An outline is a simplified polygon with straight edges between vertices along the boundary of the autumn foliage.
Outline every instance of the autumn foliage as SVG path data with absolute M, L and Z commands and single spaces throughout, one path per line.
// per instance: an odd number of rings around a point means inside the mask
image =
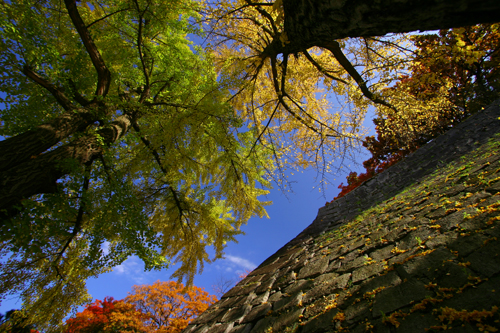
M 199 315 L 204 311 L 213 303 L 217 301 L 216 297 L 196 286 L 186 287 L 182 284 L 173 281 L 163 282 L 158 281 L 151 285 L 137 285 L 133 287 L 133 292 L 124 299 L 129 304 L 134 305 L 137 310 L 144 314 L 143 324 L 148 332 L 169 333 L 176 333 L 182 331 L 188 324 L 193 319 Z
M 144 315 L 135 309 L 133 305 L 127 303 L 122 300 L 114 300 L 113 297 L 106 297 L 103 301 L 97 300 L 93 303 L 89 305 L 81 312 L 77 313 L 75 318 L 71 318 L 66 321 L 66 333 L 103 332 L 146 332 L 143 325 Z
M 342 197 L 367 180 L 391 166 L 429 141 L 445 132 L 472 114 L 480 110 L 498 98 L 500 89 L 500 24 L 489 24 L 441 31 L 437 34 L 411 36 L 415 47 L 415 55 L 409 67 L 410 74 L 401 76 L 395 85 L 385 91 L 388 99 L 401 110 L 405 110 L 404 114 L 398 114 L 382 107 L 378 109 L 378 117 L 374 120 L 377 136 L 366 137 L 362 144 L 370 151 L 372 157 L 362 163 L 367 172 L 359 174 L 351 172 L 347 178 L 348 185 L 340 184 L 341 191 L 335 199 Z
M 151 285 L 137 285 L 133 287 L 133 292 L 123 300 L 115 300 L 111 297 L 106 297 L 103 301 L 97 300 L 88 306 L 81 312 L 77 313 L 75 317 L 66 321 L 65 333 L 116 332 L 143 332 L 176 333 L 182 331 L 190 321 L 199 315 L 218 299 L 214 296 L 209 294 L 202 289 L 194 286 L 186 288 L 183 284 L 172 281 L 164 282 L 158 281 Z

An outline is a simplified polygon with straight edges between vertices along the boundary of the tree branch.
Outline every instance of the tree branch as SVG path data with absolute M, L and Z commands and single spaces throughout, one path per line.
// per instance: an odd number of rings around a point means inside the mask
M 140 8 L 138 2 L 134 1 L 136 5 L 139 16 L 138 20 L 139 22 L 137 38 L 137 44 L 139 56 L 141 63 L 142 67 L 142 71 L 144 75 L 145 81 L 145 88 L 141 94 L 140 100 L 141 104 L 146 98 L 149 93 L 150 86 L 149 77 L 150 76 L 148 72 L 147 67 L 146 61 L 144 56 L 143 45 L 142 46 L 143 40 L 142 36 L 143 28 L 143 13 L 140 13 Z
M 321 66 L 320 64 L 315 61 L 309 53 L 308 53 L 306 49 L 303 53 L 309 61 L 312 64 L 324 75 L 333 80 L 343 83 L 347 85 L 349 83 L 348 82 L 340 78 L 338 78 L 328 73 L 328 71 L 322 67 Z
M 162 164 L 161 159 L 158 153 L 151 145 L 150 141 L 142 135 L 140 133 L 140 128 L 137 123 L 138 122 L 133 122 L 132 126 L 136 132 L 139 136 L 141 140 L 152 154 L 160 169 L 164 175 L 167 175 L 167 171 Z M 179 212 L 180 222 L 181 227 L 183 227 L 182 222 L 182 217 L 185 217 L 187 219 L 184 215 L 184 209 L 182 208 L 181 201 L 178 196 L 177 191 L 173 189 L 173 188 L 169 183 L 168 186 L 173 196 L 176 205 Z M 191 230 L 191 227 L 188 222 L 188 226 Z M 193 233 L 192 229 L 190 233 Z
M 284 91 L 285 86 L 283 81 L 286 77 L 282 77 L 281 87 L 278 81 L 278 77 L 277 64 L 276 58 L 271 58 L 271 67 L 273 84 L 280 104 L 284 107 L 286 111 L 292 115 L 295 118 L 302 124 L 315 133 L 322 135 L 321 130 L 319 130 L 310 124 L 302 117 L 296 112 L 291 109 L 289 105 L 285 102 L 284 97 L 288 97 L 299 109 L 303 113 L 309 117 L 312 121 L 319 124 L 335 133 L 335 135 L 329 134 L 325 136 L 334 137 L 340 137 L 344 136 L 336 131 L 336 130 L 316 119 L 309 114 Z M 284 74 L 286 74 L 286 65 L 284 70 Z
M 356 70 L 351 63 L 346 57 L 340 48 L 340 44 L 336 41 L 331 41 L 320 46 L 327 49 L 332 53 L 339 63 L 349 74 L 355 81 L 365 97 L 369 99 L 373 102 L 387 107 L 397 112 L 399 111 L 393 106 L 389 103 L 382 99 L 376 96 L 370 91 L 366 85 L 366 83 L 359 73 Z
M 56 257 L 55 263 L 57 266 L 57 263 L 62 256 L 73 240 L 78 234 L 82 230 L 83 222 L 83 214 L 84 216 L 86 206 L 85 201 L 85 194 L 88 190 L 90 181 L 90 174 L 92 165 L 92 161 L 85 166 L 85 170 L 84 181 L 82 186 L 81 199 L 80 205 L 74 227 L 72 233 L 67 241 L 59 253 L 57 259 Z
M 83 131 L 92 123 L 96 120 L 95 115 L 87 109 L 72 109 L 51 120 L 47 123 L 40 125 L 33 129 L 13 137 L 0 141 L 0 172 L 4 172 L 36 157 L 66 138 L 73 133 Z
M 56 87 L 56 86 L 40 76 L 36 73 L 28 66 L 24 65 L 22 71 L 25 75 L 36 83 L 44 88 L 48 91 L 55 97 L 57 101 L 64 109 L 68 111 L 76 108 L 73 104 L 66 96 L 62 91 L 61 88 Z
M 260 6 L 255 4 L 250 1 L 252 0 L 246 0 L 246 2 L 250 5 L 255 6 L 255 9 L 264 17 L 268 20 L 272 28 L 275 35 L 275 37 L 280 35 L 280 34 L 277 28 L 274 20 L 271 14 L 261 8 L 260 7 Z
M 73 171 L 69 165 L 59 163 L 63 161 L 73 160 L 80 165 L 84 165 L 101 156 L 104 150 L 104 145 L 109 145 L 114 143 L 122 137 L 129 129 L 131 121 L 128 115 L 123 115 L 108 125 L 98 130 L 97 133 L 103 140 L 98 140 L 98 135 L 86 135 L 46 153 L 36 156 L 5 171 L 0 173 L 0 220 L 4 219 L 9 219 L 20 212 L 14 206 L 19 206 L 22 200 L 37 194 L 52 193 L 57 190 L 57 180 Z
M 115 14 L 119 13 L 123 11 L 130 10 L 130 9 L 128 6 L 127 8 L 121 9 L 114 12 L 106 15 L 101 18 L 98 19 L 90 24 L 86 26 L 86 29 L 88 29 L 93 25 Z
M 84 97 L 84 96 L 79 93 L 77 88 L 73 80 L 70 79 L 69 82 L 70 85 L 73 90 L 73 98 L 81 105 L 85 107 L 92 103 Z
M 264 128 L 259 134 L 248 154 L 246 157 L 247 158 L 249 157 L 257 144 L 257 142 L 259 142 L 262 136 L 266 131 L 270 124 L 273 118 L 281 103 L 279 102 L 278 102 L 275 107 L 267 123 Z
M 69 15 L 90 57 L 94 67 L 96 70 L 98 75 L 98 79 L 96 91 L 96 96 L 106 96 L 108 92 L 111 81 L 111 74 L 97 48 L 93 41 L 91 36 L 78 11 L 76 4 L 76 0 L 65 0 L 66 7 Z

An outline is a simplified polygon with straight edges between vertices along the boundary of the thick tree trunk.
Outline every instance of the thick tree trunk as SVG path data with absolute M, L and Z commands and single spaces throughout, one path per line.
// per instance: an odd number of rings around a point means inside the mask
M 285 24 L 285 31 L 290 42 L 288 48 L 296 52 L 315 46 L 321 45 L 334 40 L 348 37 L 379 36 L 391 33 L 444 29 L 483 23 L 500 22 L 500 1 L 496 0 L 353 0 L 283 0 Z
M 28 198 L 36 194 L 53 193 L 57 190 L 57 180 L 73 171 L 72 162 L 82 166 L 101 156 L 104 150 L 104 145 L 108 145 L 115 142 L 119 139 L 127 132 L 131 125 L 131 121 L 128 116 L 121 116 L 116 121 L 96 132 L 104 139 L 100 143 L 96 135 L 88 135 L 75 140 L 52 151 L 36 156 L 21 164 L 0 173 L 0 219 L 4 220 L 15 216 L 19 211 L 16 207 L 20 207 L 23 199 Z
M 70 111 L 55 119 L 48 123 L 41 125 L 34 129 L 2 141 L 0 141 L 0 172 L 8 170 L 36 157 L 69 136 L 74 133 L 83 131 L 96 120 L 92 113 L 85 109 L 77 111 Z
M 79 164 L 84 164 L 91 161 L 102 153 L 102 147 L 97 141 L 96 136 L 85 136 L 70 144 L 64 145 L 52 151 L 35 157 L 0 174 L 1 183 L 0 196 L 0 211 L 5 210 L 1 216 L 4 217 L 12 217 L 18 213 L 17 205 L 20 208 L 22 200 L 36 194 L 53 193 L 57 190 L 57 180 L 72 171 L 70 167 L 72 160 Z

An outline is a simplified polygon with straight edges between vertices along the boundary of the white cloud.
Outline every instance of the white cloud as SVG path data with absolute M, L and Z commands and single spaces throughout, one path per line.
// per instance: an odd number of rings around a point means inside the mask
M 250 270 L 250 271 L 256 268 L 256 265 L 250 261 L 244 258 L 239 257 L 230 255 L 226 255 L 225 258 L 227 260 L 231 263 L 237 266 L 246 270 Z
M 109 254 L 109 250 L 110 242 L 106 241 L 102 244 L 101 248 L 103 251 L 104 256 Z
M 145 282 L 148 274 L 149 273 L 144 271 L 144 265 L 142 261 L 136 256 L 131 256 L 125 261 L 120 265 L 113 268 L 113 272 L 119 275 L 123 275 L 129 278 L 135 282 L 133 283 L 141 284 Z

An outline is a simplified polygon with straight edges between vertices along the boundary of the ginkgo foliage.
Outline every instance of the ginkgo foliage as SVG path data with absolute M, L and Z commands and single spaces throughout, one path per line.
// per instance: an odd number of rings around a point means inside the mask
M 0 332 L 19 333 L 40 333 L 35 329 L 33 329 L 33 325 L 26 324 L 26 314 L 21 310 L 17 310 L 13 309 L 6 312 L 5 315 L 0 314 Z
M 188 34 L 201 35 L 200 27 L 192 24 L 197 17 L 200 4 L 191 0 L 41 1 L 21 0 L 0 3 L 0 23 L 1 114 L 0 143 L 0 296 L 19 294 L 30 323 L 35 323 L 41 328 L 58 325 L 70 309 L 89 300 L 85 280 L 112 269 L 133 254 L 143 259 L 146 269 L 162 269 L 172 262 L 179 262 L 174 276 L 189 281 L 210 259 L 205 248 L 213 247 L 215 258 L 219 258 L 227 242 L 240 232 L 239 227 L 252 216 L 264 216 L 266 203 L 259 200 L 259 196 L 267 193 L 265 171 L 273 169 L 272 155 L 253 145 L 258 133 L 252 126 L 242 128 L 243 122 L 227 102 L 228 92 L 223 80 L 219 79 L 209 56 L 189 41 Z
M 187 326 L 190 321 L 199 315 L 204 311 L 218 299 L 201 288 L 194 286 L 186 287 L 181 283 L 170 281 L 163 282 L 158 281 L 150 285 L 137 285 L 133 287 L 133 291 L 125 298 L 125 302 L 134 305 L 136 309 L 143 314 L 143 323 L 148 332 L 167 333 L 179 333 Z
M 289 41 L 284 28 L 282 1 L 265 1 L 237 0 L 231 2 L 219 1 L 209 8 L 206 19 L 210 27 L 208 39 L 210 52 L 214 55 L 218 71 L 222 74 L 238 78 L 234 80 L 232 105 L 248 121 L 257 125 L 259 143 L 273 153 L 281 170 L 287 168 L 314 166 L 324 173 L 331 171 L 333 166 L 347 156 L 346 152 L 359 145 L 364 134 L 361 125 L 369 105 L 382 105 L 396 109 L 382 97 L 382 90 L 389 85 L 388 78 L 398 72 L 407 72 L 404 64 L 411 51 L 407 36 L 400 35 L 383 38 L 363 38 L 332 41 L 310 49 L 288 49 Z

